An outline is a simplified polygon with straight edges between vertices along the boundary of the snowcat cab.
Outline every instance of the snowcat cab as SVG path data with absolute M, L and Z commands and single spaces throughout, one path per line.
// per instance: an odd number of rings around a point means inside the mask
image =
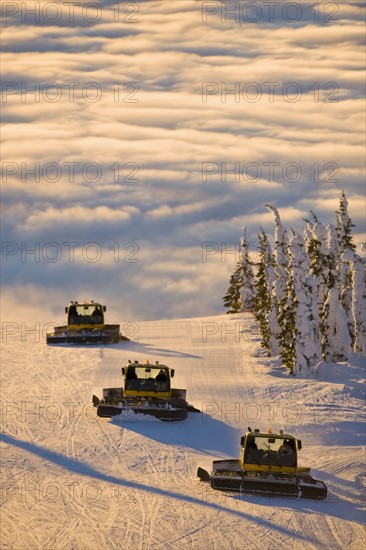
M 283 434 L 283 432 L 278 435 L 265 433 L 260 433 L 258 429 L 252 433 L 248 433 L 241 438 L 241 443 L 240 464 L 243 470 L 252 471 L 268 471 L 282 473 L 295 473 L 297 469 L 297 451 L 301 449 L 301 441 L 296 439 L 292 436 Z
M 93 302 L 81 304 L 72 302 L 69 306 L 65 307 L 65 312 L 68 316 L 68 324 L 69 330 L 76 330 L 80 328 L 86 329 L 103 328 L 104 324 L 104 313 L 107 307 Z
M 142 365 L 135 362 L 134 364 L 130 364 L 126 367 L 122 368 L 122 373 L 124 377 L 124 393 L 126 397 L 150 397 L 169 398 L 171 394 L 171 379 L 174 375 L 174 369 L 170 369 L 166 366 L 157 364 L 153 366 L 148 363 L 146 365 Z
M 241 439 L 241 450 L 239 460 L 234 459 L 218 460 L 213 462 L 213 470 L 211 475 L 204 469 L 198 468 L 197 474 L 201 481 L 210 482 L 213 489 L 228 491 L 243 492 L 285 496 L 292 496 L 321 500 L 327 497 L 327 488 L 323 482 L 312 478 L 308 467 L 299 467 L 297 459 L 298 452 L 302 447 L 301 441 L 281 430 L 277 435 L 270 430 L 262 433 L 258 428 L 253 431 L 249 427 L 247 432 Z
M 93 403 L 97 408 L 97 414 L 101 417 L 112 417 L 126 411 L 143 414 L 151 415 L 161 420 L 184 420 L 187 416 L 188 411 L 199 412 L 195 408 L 189 405 L 186 400 L 186 389 L 171 389 L 171 380 L 174 375 L 174 370 L 157 362 L 153 365 L 148 361 L 144 363 L 129 361 L 127 366 L 122 368 L 123 387 L 103 389 L 103 400 L 93 395 Z
M 72 301 L 69 305 L 65 307 L 65 312 L 67 316 L 67 326 L 56 326 L 53 333 L 48 333 L 46 338 L 47 344 L 72 343 L 82 344 L 87 343 L 116 343 L 122 340 L 129 340 L 120 334 L 120 327 L 118 324 L 108 325 L 104 323 L 104 313 L 107 307 L 93 301 L 81 303 Z

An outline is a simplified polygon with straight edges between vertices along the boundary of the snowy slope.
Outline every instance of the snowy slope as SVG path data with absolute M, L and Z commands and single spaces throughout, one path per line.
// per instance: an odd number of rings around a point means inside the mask
M 49 347 L 28 337 L 25 343 L 14 337 L 2 343 L 2 432 L 1 440 L 2 474 L 1 549 L 99 550 L 104 549 L 144 550 L 217 550 L 294 548 L 299 549 L 358 549 L 366 547 L 362 477 L 365 439 L 363 411 L 365 381 L 364 362 L 355 355 L 349 363 L 322 365 L 312 379 L 290 378 L 275 360 L 262 357 L 255 323 L 249 314 L 139 323 L 134 342 L 100 347 Z M 253 496 L 241 496 L 216 492 L 196 478 L 197 465 L 209 468 L 214 458 L 238 456 L 240 437 L 248 426 L 264 428 L 284 429 L 303 440 L 299 464 L 313 466 L 313 475 L 327 484 L 330 496 L 323 502 Z M 190 414 L 186 422 L 165 423 L 154 420 L 118 422 L 97 418 L 91 403 L 92 393 L 120 383 L 120 368 L 129 359 L 159 361 L 175 368 L 174 386 L 187 388 L 188 401 L 202 410 L 202 414 Z

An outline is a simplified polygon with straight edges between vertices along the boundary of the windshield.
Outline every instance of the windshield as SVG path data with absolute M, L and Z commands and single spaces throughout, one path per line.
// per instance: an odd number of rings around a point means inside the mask
M 169 391 L 170 384 L 169 381 L 169 373 L 168 368 L 160 366 L 156 367 L 138 365 L 136 366 L 128 366 L 126 374 L 126 389 L 141 391 Z
M 76 305 L 71 305 L 69 308 L 69 322 L 72 324 L 92 324 L 103 323 L 103 314 L 102 307 L 98 304 L 80 304 Z
M 250 464 L 267 465 L 294 466 L 296 461 L 296 453 L 295 442 L 293 439 L 281 437 L 248 436 L 246 447 L 245 463 L 246 462 Z

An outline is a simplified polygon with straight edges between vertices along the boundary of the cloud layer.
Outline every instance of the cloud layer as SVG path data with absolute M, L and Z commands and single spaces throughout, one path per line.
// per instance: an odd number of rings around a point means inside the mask
M 364 174 L 363 59 L 360 46 L 363 39 L 362 2 L 315 4 L 311 2 L 281 3 L 281 8 L 268 12 L 268 3 L 254 2 L 249 11 L 245 2 L 202 2 L 183 0 L 125 3 L 61 2 L 20 3 L 3 3 L 3 38 L 2 130 L 3 266 L 4 293 L 14 305 L 24 289 L 44 292 L 63 303 L 48 307 L 50 312 L 62 309 L 65 301 L 90 294 L 125 313 L 131 320 L 209 314 L 222 311 L 221 299 L 237 257 L 235 245 L 245 224 L 254 250 L 259 225 L 273 236 L 272 218 L 263 205 L 268 202 L 279 208 L 284 223 L 300 229 L 310 209 L 315 210 L 324 224 L 334 223 L 340 189 L 346 190 L 357 243 L 364 239 Z M 208 243 L 214 243 L 211 254 L 203 258 Z

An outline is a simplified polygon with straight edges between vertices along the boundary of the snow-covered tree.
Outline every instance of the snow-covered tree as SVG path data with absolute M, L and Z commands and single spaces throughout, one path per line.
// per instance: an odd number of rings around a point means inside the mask
M 255 307 L 255 279 L 253 269 L 253 264 L 250 259 L 249 252 L 249 247 L 246 235 L 246 226 L 243 229 L 243 235 L 241 238 L 241 254 L 242 276 L 242 311 L 251 310 Z
M 287 287 L 287 302 L 285 310 L 285 330 L 281 333 L 282 355 L 285 364 L 293 374 L 307 373 L 321 361 L 321 341 L 319 332 L 320 320 L 318 307 L 316 278 L 310 272 L 310 258 L 306 250 L 304 238 L 296 232 L 289 242 L 289 275 Z
M 336 284 L 329 291 L 324 307 L 323 335 L 322 344 L 324 361 L 333 362 L 347 360 L 352 352 L 351 339 L 348 327 L 348 320 L 347 315 L 339 298 L 339 289 Z
M 311 225 L 309 232 L 310 236 L 307 249 L 310 257 L 310 271 L 317 280 L 318 287 L 317 291 L 319 308 L 322 309 L 330 286 L 329 279 L 329 259 L 327 241 L 327 231 L 324 226 L 314 215 L 315 223 Z
M 269 204 L 265 206 L 274 213 L 275 231 L 275 240 L 273 253 L 274 261 L 274 267 L 275 277 L 272 285 L 271 294 L 272 307 L 269 315 L 269 319 L 271 327 L 272 336 L 271 343 L 271 350 L 274 355 L 281 353 L 280 339 L 282 314 L 282 305 L 286 299 L 287 293 L 286 289 L 288 274 L 288 235 L 282 224 L 278 210 Z
M 355 336 L 354 328 L 352 310 L 352 277 L 351 268 L 349 263 L 342 260 L 342 256 L 341 256 L 338 263 L 338 274 L 339 284 L 340 300 L 345 311 L 347 316 L 348 322 L 348 329 L 351 336 L 352 342 L 354 341 L 354 334 Z
M 338 262 L 338 276 L 341 302 L 347 314 L 349 330 L 351 335 L 352 341 L 354 341 L 355 333 L 352 311 L 352 276 L 350 264 L 342 260 L 342 255 L 345 250 L 355 251 L 355 246 L 352 237 L 351 232 L 354 225 L 351 220 L 348 213 L 348 201 L 345 195 L 344 191 L 342 191 L 339 201 L 339 207 L 336 213 L 337 219 Z
M 337 217 L 337 226 L 329 225 L 325 228 L 312 211 L 312 221 L 306 220 L 304 238 L 295 231 L 289 243 L 287 233 L 282 224 L 278 210 L 270 205 L 266 206 L 274 213 L 275 229 L 275 240 L 273 252 L 263 229 L 259 235 L 259 257 L 256 267 L 254 315 L 258 321 L 262 337 L 262 346 L 269 356 L 280 353 L 284 365 L 294 374 L 307 373 L 320 362 L 322 357 L 328 361 L 346 360 L 352 351 L 366 355 L 366 259 L 356 255 L 351 233 L 353 225 L 348 214 L 348 201 L 342 191 Z M 241 262 L 231 279 L 231 285 L 224 299 L 233 312 L 241 311 L 252 297 L 251 286 L 252 272 L 247 249 L 246 236 L 244 231 Z M 249 275 L 244 274 L 247 264 Z
M 279 320 L 281 328 L 280 335 L 281 356 L 284 367 L 285 365 L 292 374 L 295 363 L 295 349 L 296 327 L 296 308 L 297 304 L 294 280 L 293 273 L 289 271 L 287 282 L 287 291 L 286 298 L 281 303 L 281 312 L 279 315 Z
M 255 286 L 256 289 L 254 315 L 258 321 L 262 337 L 262 347 L 266 352 L 269 357 L 271 354 L 271 327 L 269 319 L 269 315 L 272 307 L 271 292 L 273 281 L 275 277 L 274 273 L 272 252 L 266 234 L 262 228 L 258 236 L 259 244 L 256 281 Z
M 352 301 L 351 308 L 352 312 L 354 337 L 353 348 L 355 352 L 365 355 L 366 353 L 366 277 L 365 273 L 366 263 L 365 258 L 362 258 L 351 249 L 346 249 L 342 255 L 342 260 L 350 265 L 352 280 Z
M 351 233 L 354 226 L 348 214 L 348 201 L 343 190 L 340 197 L 339 201 L 339 207 L 336 213 L 337 217 L 337 232 L 340 254 L 342 254 L 346 249 L 355 250 L 355 246 Z
M 327 235 L 326 246 L 327 250 L 328 260 L 328 289 L 333 288 L 338 282 L 338 275 L 337 268 L 338 264 L 339 252 L 337 236 L 337 231 L 335 227 L 331 224 L 326 226 Z
M 325 228 L 323 224 L 319 221 L 316 215 L 311 211 L 314 221 L 313 223 L 306 219 L 307 224 L 304 231 L 306 247 L 311 259 L 310 270 L 313 275 L 319 277 L 319 285 L 318 297 L 319 304 L 322 306 L 326 297 L 328 289 L 332 287 L 335 283 L 337 274 L 338 250 L 337 234 L 334 226 L 329 225 Z

